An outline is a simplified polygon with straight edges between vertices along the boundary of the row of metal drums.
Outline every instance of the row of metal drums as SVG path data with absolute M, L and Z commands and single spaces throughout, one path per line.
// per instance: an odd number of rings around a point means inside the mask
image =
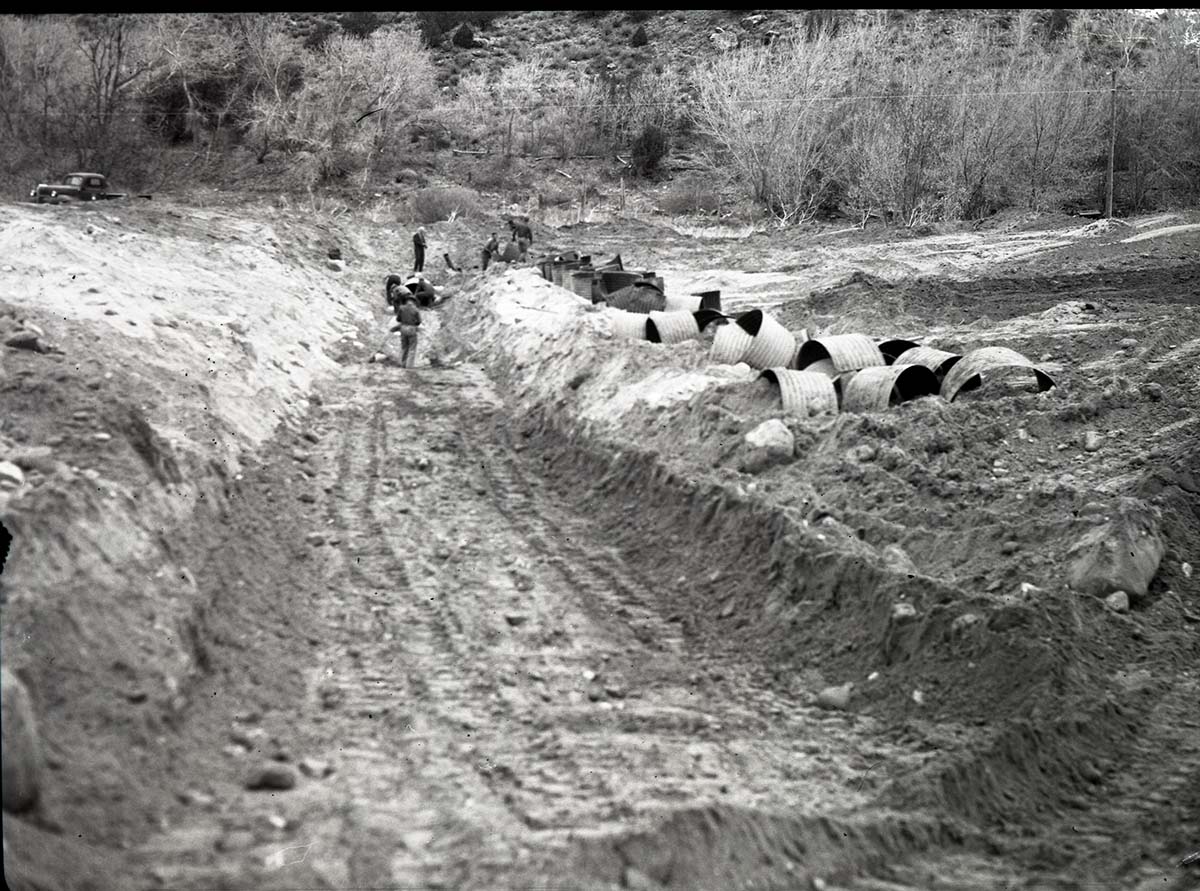
M 721 327 L 714 338 L 713 361 L 730 364 L 742 362 L 763 370 L 763 378 L 779 386 L 785 412 L 802 417 L 824 411 L 876 412 L 918 397 L 938 395 L 951 402 L 961 393 L 980 387 L 987 378 L 1013 375 L 1024 377 L 1041 392 L 1055 386 L 1051 377 L 1023 354 L 1003 346 L 983 347 L 961 355 L 900 339 L 877 341 L 863 334 L 839 334 L 810 339 L 806 331 L 794 334 L 757 309 Z
M 707 326 L 719 325 L 712 341 L 712 361 L 723 364 L 745 363 L 763 371 L 762 377 L 779 386 L 786 413 L 803 416 L 822 411 L 876 411 L 922 396 L 938 395 L 950 402 L 960 393 L 979 387 L 988 378 L 1017 372 L 1043 391 L 1056 385 L 1050 376 L 1021 353 L 1006 347 L 990 346 L 960 355 L 900 339 L 877 341 L 863 334 L 841 334 L 809 339 L 807 330 L 792 332 L 762 310 L 752 310 L 731 318 L 721 313 L 719 290 L 662 298 L 660 310 L 615 313 L 612 318 L 615 336 L 671 344 L 699 338 Z M 579 296 L 603 303 L 608 295 L 642 282 L 662 293 L 662 280 L 651 273 L 626 272 L 619 256 L 597 268 L 590 265 L 590 258 L 576 256 L 543 262 L 543 275 L 561 286 L 570 276 L 570 288 Z
M 1025 356 L 1007 347 L 992 346 L 958 354 L 900 339 L 877 341 L 863 334 L 842 334 L 810 339 L 807 331 L 791 332 L 762 310 L 752 310 L 731 319 L 714 310 L 651 312 L 647 315 L 621 312 L 614 317 L 615 335 L 664 343 L 676 343 L 697 338 L 708 325 L 719 325 L 713 340 L 712 361 L 723 364 L 745 363 L 763 371 L 762 377 L 779 387 L 785 411 L 801 417 L 824 411 L 877 411 L 918 397 L 937 395 L 950 402 L 961 392 L 978 388 L 986 378 L 1017 372 L 1043 391 L 1055 385 L 1051 377 Z
M 648 285 L 663 294 L 665 284 L 663 278 L 652 271 L 637 271 L 625 270 L 620 254 L 605 262 L 594 264 L 591 257 L 573 252 L 542 260 L 539 265 L 543 277 L 549 281 L 595 303 L 602 302 L 609 295 L 634 285 Z

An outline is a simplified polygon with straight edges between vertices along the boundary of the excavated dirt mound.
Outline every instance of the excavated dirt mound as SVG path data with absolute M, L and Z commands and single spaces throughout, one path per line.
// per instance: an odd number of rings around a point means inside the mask
M 1058 386 L 1043 394 L 981 390 L 952 404 L 926 399 L 886 413 L 789 424 L 796 438 L 796 461 L 750 480 L 735 469 L 742 436 L 761 421 L 778 415 L 778 396 L 763 382 L 724 385 L 664 403 L 649 397 L 652 372 L 638 380 L 648 346 L 614 342 L 589 350 L 559 350 L 555 373 L 570 378 L 575 356 L 589 356 L 582 382 L 565 397 L 553 398 L 553 383 L 523 374 L 526 362 L 501 363 L 515 388 L 535 405 L 534 438 L 562 497 L 578 497 L 605 541 L 615 541 L 659 578 L 664 602 L 698 646 L 750 653 L 780 683 L 817 668 L 827 681 L 854 680 L 860 706 L 906 734 L 930 732 L 931 723 L 951 726 L 957 757 L 896 782 L 891 794 L 896 802 L 952 811 L 979 825 L 1006 825 L 1046 818 L 1090 791 L 1131 751 L 1153 712 L 1144 689 L 1128 692 L 1112 668 L 1150 652 L 1159 672 L 1176 675 L 1200 654 L 1194 633 L 1178 633 L 1194 619 L 1198 603 L 1181 560 L 1199 546 L 1194 505 L 1185 493 L 1153 496 L 1173 541 L 1132 627 L 1097 600 L 1070 592 L 1061 569 L 1075 540 L 1111 513 L 1119 496 L 1151 492 L 1160 478 L 1189 482 L 1200 439 L 1194 426 L 1171 432 L 1170 422 L 1193 401 L 1191 389 L 1158 385 L 1158 373 L 1188 361 L 1193 346 L 1151 339 L 1110 360 L 1120 325 L 1096 334 L 1085 306 L 1079 334 L 1055 316 L 1014 319 L 1008 327 L 943 335 L 944 342 L 965 349 L 999 340 L 1024 350 L 1054 341 Z M 618 420 L 587 407 L 604 396 L 610 369 L 620 368 L 627 390 L 644 396 L 603 402 L 621 408 Z M 700 373 L 691 347 L 657 347 L 660 365 L 685 376 Z M 684 540 L 712 555 L 700 574 L 688 559 L 671 559 Z M 1098 427 L 1107 433 L 1102 453 L 1083 450 L 1084 433 Z M 690 579 L 685 595 L 671 599 L 668 584 L 676 575 Z M 576 402 L 585 427 L 562 421 Z M 1191 307 L 1171 307 L 1182 331 Z M 497 351 L 520 354 L 521 345 L 500 339 Z M 1121 321 L 1144 333 L 1148 319 Z M 995 783 L 978 783 L 978 772 L 997 776 Z M 1176 280 L 1169 271 L 1159 275 L 1166 289 Z

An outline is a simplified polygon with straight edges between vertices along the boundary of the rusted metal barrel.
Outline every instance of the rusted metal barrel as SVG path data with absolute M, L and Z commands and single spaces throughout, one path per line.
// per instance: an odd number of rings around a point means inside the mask
M 720 290 L 711 290 L 709 291 L 697 292 L 692 295 L 700 298 L 699 309 L 721 310 L 721 294 Z
M 665 284 L 664 280 L 661 276 L 657 276 L 654 271 L 648 271 L 641 274 L 644 281 L 651 283 L 661 291 L 665 291 Z
M 554 283 L 560 287 L 570 290 L 571 286 L 570 274 L 581 267 L 581 263 L 577 260 L 565 262 L 559 265 L 556 272 Z
M 570 277 L 571 290 L 577 295 L 590 301 L 592 298 L 593 280 L 595 276 L 594 270 L 588 268 L 584 269 L 582 268 L 571 272 Z
M 621 270 L 607 270 L 600 273 L 605 293 L 611 294 L 636 283 L 641 277 L 638 273 Z

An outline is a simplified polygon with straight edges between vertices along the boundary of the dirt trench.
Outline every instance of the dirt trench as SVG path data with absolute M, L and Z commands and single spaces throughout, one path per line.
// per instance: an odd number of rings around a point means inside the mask
M 120 597 L 121 616 L 162 601 L 189 608 L 176 629 L 152 611 L 143 630 L 168 624 L 165 652 L 184 659 L 160 696 L 125 660 L 98 684 L 63 647 L 109 654 L 146 641 L 70 624 L 91 584 L 82 574 L 61 575 L 64 633 L 33 644 L 54 725 L 94 736 L 97 758 L 82 757 L 78 738 L 54 753 L 56 826 L 5 817 L 5 842 L 51 870 L 15 875 L 21 888 L 732 888 L 932 889 L 1131 887 L 1185 891 L 1194 876 L 1168 862 L 1200 836 L 1200 752 L 1194 715 L 1196 642 L 1178 615 L 1190 590 L 1176 568 L 1198 537 L 1193 460 L 1180 441 L 1131 477 L 1137 487 L 1165 495 L 1175 556 L 1147 606 L 1122 619 L 1069 604 L 1038 611 L 1039 635 L 1023 627 L 965 642 L 944 635 L 955 614 L 938 601 L 964 594 L 925 578 L 896 583 L 932 617 L 912 640 L 888 641 L 892 580 L 846 553 L 810 553 L 787 512 L 718 479 L 694 455 L 593 439 L 562 413 L 518 414 L 516 377 L 497 363 L 401 371 L 344 350 L 342 368 L 325 378 L 306 418 L 289 420 L 235 475 L 185 462 L 203 509 L 181 528 L 162 518 L 162 549 L 193 593 L 183 597 L 153 559 L 94 570 Z M 42 516 L 68 544 L 54 565 L 66 570 L 92 545 L 104 552 L 103 517 L 137 517 L 151 535 L 160 517 L 136 510 L 137 487 L 113 508 L 115 487 L 103 478 L 84 502 L 58 504 L 63 514 L 86 512 L 97 539 L 71 543 L 48 510 Z M 1190 348 L 1152 368 L 1168 392 L 1151 410 L 1121 393 L 1110 408 L 1124 426 L 1148 428 L 1187 404 Z M 880 668 L 884 675 L 845 712 L 815 708 L 814 690 Z M 1104 361 L 1119 333 L 1065 331 L 1075 350 Z M 883 516 L 881 505 L 859 505 L 857 477 L 840 489 L 844 515 Z M 981 311 L 1008 304 L 1011 286 L 972 289 Z M 1160 330 L 1145 347 L 1175 333 L 1122 306 L 1120 325 Z M 861 422 L 841 434 L 883 444 L 891 425 Z M 120 478 L 149 473 L 130 434 Z M 925 708 L 909 699 L 917 682 L 942 684 Z M 537 372 L 563 376 L 560 349 Z M 998 414 L 1025 417 L 1031 408 L 1016 398 Z M 1190 282 L 1170 272 L 1167 300 Z M 1027 307 L 1037 310 L 1059 298 L 1048 289 Z M 1139 295 L 1154 292 L 1153 275 L 1136 280 Z M 1083 298 L 1093 282 L 1082 280 L 1066 296 Z M 996 536 L 985 528 L 959 551 Z M 817 460 L 794 474 L 828 473 Z M 957 294 L 957 282 L 928 291 Z
M 286 448 L 242 482 L 244 509 L 261 510 L 265 491 L 275 492 L 281 525 L 262 524 L 252 535 L 289 538 L 298 571 L 274 588 L 247 589 L 232 579 L 254 576 L 252 546 L 220 555 L 233 589 L 209 620 L 211 673 L 194 690 L 196 734 L 211 733 L 210 751 L 225 750 L 192 774 L 191 807 L 169 818 L 170 827 L 137 851 L 147 885 L 173 888 L 560 887 L 562 863 L 572 864 L 567 887 L 619 887 L 641 872 L 669 887 L 719 887 L 758 868 L 738 866 L 740 843 L 708 852 L 706 843 L 652 845 L 655 861 L 638 852 L 638 838 L 680 807 L 771 829 L 781 840 L 767 845 L 774 879 L 860 870 L 929 845 L 952 844 L 960 831 L 934 817 L 884 813 L 868 803 L 890 774 L 924 756 L 878 738 L 869 719 L 819 710 L 756 679 L 736 653 L 696 649 L 660 611 L 662 593 L 639 566 L 597 535 L 592 519 L 555 493 L 541 475 L 542 452 L 495 432 L 508 426 L 500 399 L 480 368 L 466 365 L 444 370 L 351 366 L 328 388 L 307 432 L 320 438 L 302 463 Z M 242 790 L 245 775 L 272 759 L 302 771 L 294 790 Z M 290 633 L 266 643 L 261 635 L 236 635 L 250 612 L 259 622 L 285 622 Z M 262 675 L 290 676 L 291 684 L 259 686 Z M 314 473 L 294 482 L 298 463 Z
M 479 366 L 416 370 L 350 365 L 325 391 L 308 427 L 303 461 L 287 443 L 243 483 L 254 511 L 269 490 L 299 571 L 238 607 L 291 630 L 262 652 L 224 651 L 238 613 L 210 621 L 212 674 L 194 698 L 226 701 L 225 721 L 197 710 L 223 754 L 203 773 L 195 805 L 137 852 L 150 888 L 243 888 L 805 887 L 858 889 L 993 888 L 1038 875 L 1047 887 L 1070 887 L 1081 872 L 1102 883 L 1131 874 L 1175 891 L 1188 879 L 1129 859 L 1132 845 L 1117 843 L 1126 820 L 1161 826 L 1167 843 L 1183 844 L 1198 811 L 1189 799 L 1200 756 L 1186 711 L 1199 689 L 1194 678 L 1165 689 L 1135 682 L 1119 703 L 1079 704 L 1058 725 L 1016 722 L 948 741 L 944 732 L 816 708 L 803 685 L 790 684 L 739 634 L 723 636 L 694 583 L 711 575 L 713 548 L 730 539 L 728 529 L 672 539 L 669 556 L 636 546 L 655 527 L 626 513 L 632 492 L 641 491 L 688 529 L 690 495 L 687 480 L 649 461 L 618 455 L 632 471 L 607 481 L 597 462 L 604 449 L 563 432 L 545 417 L 513 418 Z M 240 789 L 246 774 L 274 759 L 301 769 L 295 789 L 272 792 Z M 751 514 L 736 523 L 769 541 L 771 521 Z M 292 678 L 287 690 L 260 688 L 258 677 L 276 670 Z M 226 580 L 253 576 L 253 568 L 234 564 Z M 281 529 L 267 522 L 255 533 L 278 541 Z M 1168 747 L 1177 757 L 1164 765 L 1153 754 Z M 725 584 L 753 591 L 750 577 Z M 747 601 L 738 614 L 752 617 L 759 608 Z M 619 529 L 624 508 L 631 538 Z

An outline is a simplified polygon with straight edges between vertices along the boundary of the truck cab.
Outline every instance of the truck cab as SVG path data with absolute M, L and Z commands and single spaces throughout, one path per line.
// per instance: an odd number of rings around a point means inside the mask
M 39 183 L 30 193 L 30 198 L 37 203 L 61 203 L 69 201 L 92 201 L 109 198 L 106 176 L 97 173 L 82 172 L 69 173 L 62 178 L 62 182 L 49 184 Z

